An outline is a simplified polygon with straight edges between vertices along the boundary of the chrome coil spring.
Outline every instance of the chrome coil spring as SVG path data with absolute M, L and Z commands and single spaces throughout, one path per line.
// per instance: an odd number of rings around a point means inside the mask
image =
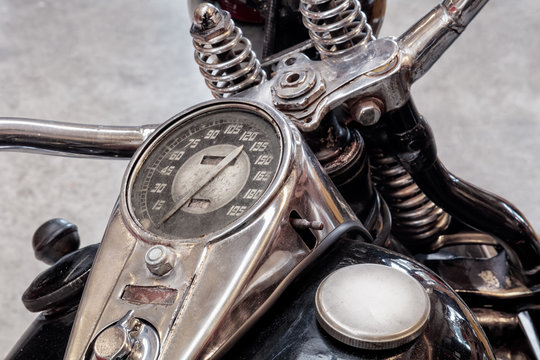
M 450 216 L 431 201 L 427 197 L 419 188 L 409 174 L 397 160 L 389 156 L 385 156 L 381 151 L 377 150 L 370 155 L 372 174 L 375 185 L 390 208 L 393 223 L 392 231 L 396 237 L 408 245 L 417 246 L 435 239 L 449 226 Z
M 303 16 L 304 25 L 308 28 L 310 36 L 315 43 L 316 47 L 323 57 L 341 54 L 357 46 L 362 45 L 374 39 L 374 36 L 371 27 L 368 23 L 365 13 L 361 11 L 361 6 L 358 0 L 301 0 L 300 9 Z
M 191 33 L 195 50 L 195 59 L 198 65 L 207 85 L 215 98 L 227 97 L 260 83 L 267 77 L 262 69 L 260 63 L 252 49 L 251 43 L 242 33 L 241 29 L 235 25 L 228 12 L 220 10 L 209 4 L 203 3 L 195 10 L 195 22 L 192 27 Z

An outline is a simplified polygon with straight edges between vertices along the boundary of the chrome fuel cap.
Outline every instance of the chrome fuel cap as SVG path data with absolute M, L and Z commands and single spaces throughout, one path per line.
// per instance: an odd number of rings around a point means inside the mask
M 317 318 L 322 328 L 336 339 L 346 344 L 363 349 L 385 349 L 394 348 L 413 340 L 421 334 L 426 326 L 430 310 L 430 303 L 428 295 L 422 285 L 412 277 L 392 267 L 375 264 L 358 264 L 339 269 L 324 279 L 319 286 L 316 295 Z

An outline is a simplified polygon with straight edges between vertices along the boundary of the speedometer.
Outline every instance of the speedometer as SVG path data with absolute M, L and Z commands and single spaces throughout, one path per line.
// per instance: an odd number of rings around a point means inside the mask
M 214 105 L 196 113 L 172 122 L 162 130 L 139 156 L 129 180 L 129 207 L 132 217 L 144 230 L 162 237 L 180 239 L 199 238 L 218 231 L 243 217 L 266 191 L 273 180 L 281 162 L 283 144 L 279 128 L 267 114 L 252 107 L 236 105 L 232 106 Z

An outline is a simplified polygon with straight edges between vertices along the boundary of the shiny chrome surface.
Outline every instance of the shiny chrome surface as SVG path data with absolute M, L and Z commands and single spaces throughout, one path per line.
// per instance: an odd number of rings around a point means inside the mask
M 461 232 L 463 233 L 448 235 L 442 235 L 437 238 L 437 240 L 429 245 L 429 250 L 436 251 L 447 246 L 458 245 L 469 245 L 494 246 L 498 245 L 497 239 L 490 235 L 486 234 L 470 232 Z M 485 256 L 486 257 L 494 256 L 491 251 L 489 253 L 486 249 Z
M 133 346 L 133 339 L 130 338 L 129 333 L 132 329 L 133 315 L 133 311 L 130 311 L 114 325 L 105 329 L 102 333 L 99 334 L 95 341 L 93 346 L 94 352 L 94 356 L 99 360 L 113 360 L 119 358 L 124 358 L 131 354 Z
M 349 101 L 356 103 L 365 97 L 374 98 L 381 103 L 384 113 L 403 107 L 410 97 L 409 91 L 412 83 L 423 75 L 453 42 L 487 1 L 456 1 L 447 0 L 439 5 L 398 39 L 388 38 L 373 40 L 368 29 L 363 39 L 371 39 L 343 49 L 334 48 L 335 52 L 331 57 L 326 57 L 330 51 L 325 48 L 320 51 L 324 58 L 320 61 L 313 61 L 298 53 L 284 58 L 279 64 L 273 78 L 257 87 L 243 92 L 238 96 L 255 98 L 259 101 L 272 104 L 272 94 L 284 87 L 281 82 L 282 76 L 310 76 L 321 79 L 325 88 L 324 93 L 303 92 L 297 96 L 289 98 L 286 106 L 274 102 L 295 124 L 302 131 L 308 133 L 316 130 L 320 125 L 323 117 L 331 110 Z M 333 3 L 316 17 L 316 11 L 307 11 L 312 5 L 325 3 L 307 1 L 303 11 L 308 19 L 334 19 L 334 12 L 348 7 L 348 1 Z M 324 40 L 315 35 L 314 42 L 332 42 L 332 37 L 325 27 L 318 28 L 316 23 L 306 19 L 309 28 L 325 33 Z M 340 43 L 345 35 L 334 34 L 336 42 Z M 347 17 L 338 21 L 347 22 Z M 356 13 L 348 10 L 347 15 Z
M 441 4 L 436 7 L 399 38 L 399 42 L 403 57 L 403 63 L 404 73 L 407 74 L 408 80 L 411 83 L 423 76 L 465 29 L 465 28 L 488 1 L 489 0 L 444 0 Z
M 329 275 L 320 283 L 316 295 L 315 303 L 317 310 L 317 318 L 321 326 L 334 338 L 344 343 L 361 349 L 382 350 L 395 348 L 416 339 L 424 330 L 428 320 L 430 311 L 430 302 L 429 297 L 422 285 L 412 277 L 391 267 L 377 264 L 358 264 L 342 268 Z
M 279 63 L 273 78 L 256 87 L 237 94 L 238 97 L 254 98 L 258 101 L 270 104 L 274 103 L 272 93 L 283 87 L 281 80 L 284 75 L 295 78 L 306 72 L 315 72 L 315 78 L 320 78 L 325 87 L 325 92 L 314 97 L 313 92 L 319 89 L 303 93 L 294 98 L 288 99 L 288 110 L 282 110 L 302 132 L 311 132 L 318 128 L 324 116 L 331 110 L 351 99 L 355 99 L 366 93 L 370 93 L 385 104 L 386 110 L 395 108 L 403 104 L 408 95 L 407 91 L 402 85 L 399 76 L 399 64 L 400 60 L 398 43 L 392 39 L 386 38 L 372 41 L 340 56 L 336 56 L 320 61 L 314 61 L 301 54 L 292 54 Z
M 159 125 L 150 125 L 123 127 L 117 126 L 88 125 L 35 119 L 13 118 L 0 118 L 0 150 L 10 150 L 34 152 L 45 154 L 75 157 L 103 157 L 130 158 L 136 150 L 155 129 Z
M 261 68 L 260 63 L 252 49 L 251 42 L 243 35 L 241 30 L 235 24 L 228 12 L 220 10 L 208 3 L 202 3 L 196 8 L 191 33 L 195 50 L 195 59 L 206 82 L 215 98 L 219 98 L 233 95 L 245 89 L 258 84 L 266 78 L 266 74 Z
M 381 104 L 375 99 L 369 99 L 369 98 L 357 102 L 351 105 L 351 112 L 355 121 L 359 122 L 362 126 L 370 126 L 375 124 L 379 121 L 381 117 L 383 112 L 381 108 Z
M 373 32 L 365 14 L 361 9 L 361 5 L 359 0 L 328 0 L 324 1 L 316 0 L 300 0 L 300 10 L 303 16 L 303 20 L 304 24 L 309 31 L 309 35 L 314 42 L 317 49 L 323 57 L 338 55 L 348 51 L 352 48 L 362 45 L 374 39 Z
M 528 311 L 521 311 L 518 315 L 519 322 L 528 341 L 529 345 L 533 351 L 534 355 L 536 359 L 540 359 L 540 339 L 534 324 Z
M 163 245 L 154 245 L 146 252 L 145 257 L 145 262 L 147 267 L 150 272 L 157 276 L 163 276 L 169 273 L 173 269 L 176 262 L 176 257 L 173 251 L 167 247 Z
M 138 165 L 139 155 L 144 152 L 144 146 L 139 149 L 126 173 L 120 206 L 114 213 L 103 240 L 81 303 L 66 357 L 77 360 L 101 330 L 130 310 L 134 310 L 134 316 L 143 319 L 154 326 L 161 340 L 160 359 L 214 358 L 227 349 L 268 307 L 298 273 L 302 269 L 331 244 L 324 239 L 340 224 L 359 221 L 324 173 L 302 140 L 297 130 L 293 128 L 274 110 L 242 100 L 223 100 L 219 102 L 208 103 L 186 111 L 180 118 L 213 106 L 236 106 L 255 107 L 271 116 L 280 127 L 284 140 L 283 160 L 277 176 L 270 188 L 257 205 L 250 210 L 241 222 L 230 225 L 224 230 L 205 240 L 179 241 L 165 240 L 140 228 L 129 215 L 127 201 L 129 173 Z M 177 266 L 165 277 L 152 275 L 146 268 L 144 259 L 148 249 L 156 243 L 165 243 L 175 252 Z M 155 292 L 170 294 L 172 290 L 176 295 L 171 302 L 165 303 L 160 296 L 144 303 L 123 300 L 126 287 L 130 285 Z M 290 217 L 293 211 L 310 222 L 321 222 L 312 230 L 308 230 L 315 240 L 311 248 L 292 225 Z M 160 136 L 160 131 L 168 126 L 167 122 L 156 133 L 151 141 Z
M 94 342 L 93 347 L 92 360 L 115 360 L 119 359 L 134 360 L 156 360 L 158 356 L 160 340 L 154 328 L 133 316 L 134 312 L 130 309 L 122 318 L 99 334 Z

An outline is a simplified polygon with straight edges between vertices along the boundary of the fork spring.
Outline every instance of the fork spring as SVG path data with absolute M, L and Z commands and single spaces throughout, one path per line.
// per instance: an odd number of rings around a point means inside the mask
M 310 36 L 315 43 L 316 47 L 323 57 L 342 54 L 348 51 L 352 48 L 363 45 L 370 41 L 375 39 L 371 27 L 368 23 L 365 13 L 361 11 L 361 6 L 358 0 L 301 0 L 300 9 L 303 16 L 304 25 L 308 28 Z
M 211 11 L 217 11 L 223 20 L 217 26 L 221 27 L 212 29 L 215 35 L 209 38 L 204 38 L 200 36 L 193 36 L 193 43 L 195 50 L 195 59 L 198 65 L 207 85 L 215 98 L 220 98 L 230 96 L 262 82 L 266 77 L 258 59 L 252 48 L 251 42 L 243 35 L 241 29 L 235 25 L 228 12 L 213 7 Z M 200 17 L 204 18 L 204 13 Z
M 410 175 L 397 160 L 390 156 L 385 155 L 379 150 L 375 150 L 370 157 L 373 179 L 377 188 L 390 207 L 393 222 L 392 231 L 397 238 L 409 245 L 418 246 L 435 239 L 447 228 L 450 222 L 450 215 L 433 203 L 418 187 Z

